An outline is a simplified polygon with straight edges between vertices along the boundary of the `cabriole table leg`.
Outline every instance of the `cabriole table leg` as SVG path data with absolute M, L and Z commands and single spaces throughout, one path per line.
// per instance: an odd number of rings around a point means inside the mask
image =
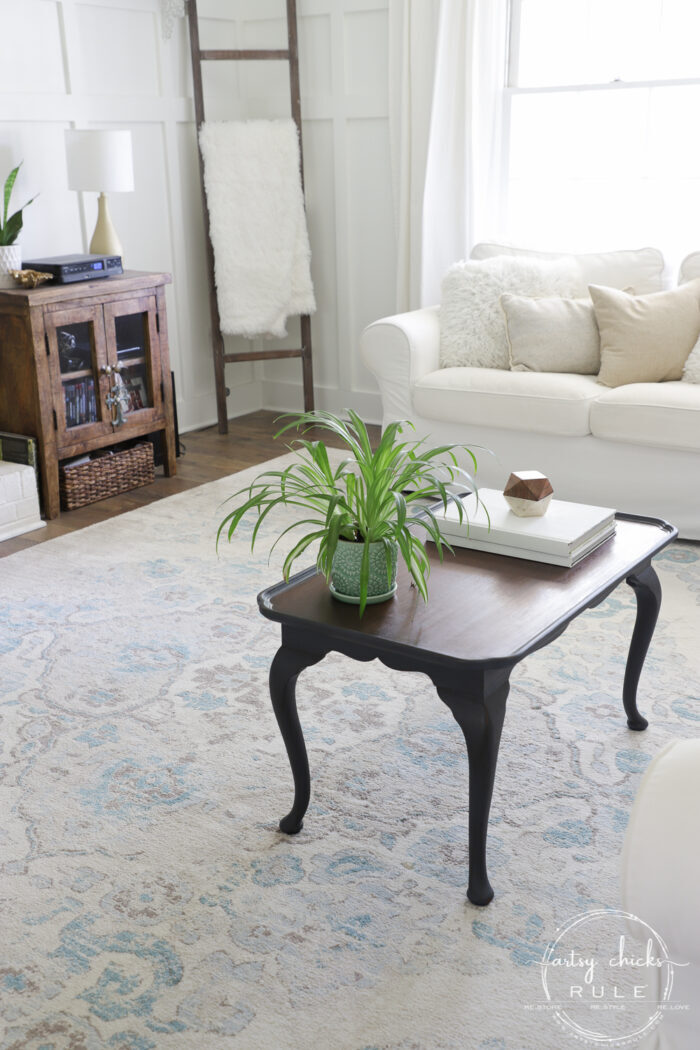
M 467 747 L 469 766 L 469 876 L 467 896 L 472 903 L 482 906 L 489 904 L 494 895 L 487 873 L 486 858 L 486 844 L 490 809 L 499 747 L 509 686 L 507 678 L 492 691 L 480 697 L 466 694 L 462 691 L 436 684 L 439 695 L 452 712 L 463 732 Z
M 285 745 L 293 774 L 295 793 L 293 806 L 289 813 L 280 820 L 279 829 L 287 834 L 297 834 L 303 826 L 303 818 L 310 800 L 310 773 L 305 743 L 297 712 L 295 690 L 298 674 L 305 668 L 321 660 L 324 654 L 309 653 L 282 645 L 273 659 L 269 677 L 270 694 L 274 711 Z
M 623 689 L 623 702 L 629 728 L 640 731 L 647 728 L 648 722 L 639 712 L 637 706 L 637 689 L 642 669 L 657 621 L 661 602 L 661 586 L 655 570 L 650 566 L 628 577 L 626 582 L 635 590 L 637 605 L 637 614 L 626 665 Z

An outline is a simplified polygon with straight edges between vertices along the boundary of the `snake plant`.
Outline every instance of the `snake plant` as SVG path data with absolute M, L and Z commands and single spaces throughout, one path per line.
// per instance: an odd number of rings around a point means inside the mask
M 14 186 L 21 164 L 11 171 L 4 184 L 3 197 L 2 221 L 0 225 L 0 246 L 8 246 L 15 243 L 23 225 L 23 211 L 35 198 L 31 198 L 18 210 L 8 217 L 10 200 Z

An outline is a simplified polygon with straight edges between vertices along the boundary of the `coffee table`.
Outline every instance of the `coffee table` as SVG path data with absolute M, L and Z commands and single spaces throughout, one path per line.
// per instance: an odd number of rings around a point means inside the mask
M 659 613 L 662 589 L 650 561 L 678 534 L 674 527 L 661 520 L 618 514 L 616 534 L 572 569 L 460 548 L 440 562 L 432 544 L 429 602 L 425 605 L 404 567 L 399 568 L 397 594 L 386 603 L 368 606 L 360 619 L 357 608 L 333 600 L 322 576 L 313 567 L 258 594 L 261 614 L 281 624 L 281 645 L 272 662 L 269 679 L 271 699 L 290 762 L 295 786 L 294 805 L 279 825 L 286 834 L 299 833 L 310 798 L 310 774 L 306 748 L 297 712 L 295 691 L 298 674 L 333 650 L 360 661 L 378 659 L 391 669 L 427 674 L 464 733 L 469 763 L 469 869 L 467 897 L 476 905 L 486 905 L 494 898 L 486 868 L 486 844 L 489 813 L 511 670 L 520 660 L 560 636 L 575 617 L 598 604 L 625 579 L 636 594 L 637 612 L 623 681 L 622 698 L 630 730 L 645 730 L 648 724 L 637 709 L 637 685 Z

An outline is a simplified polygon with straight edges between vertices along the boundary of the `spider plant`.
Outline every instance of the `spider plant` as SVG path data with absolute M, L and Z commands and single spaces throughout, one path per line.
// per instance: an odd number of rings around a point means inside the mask
M 370 567 L 370 543 L 383 545 L 390 587 L 397 547 L 422 598 L 427 601 L 427 580 L 430 564 L 424 541 L 433 540 L 441 560 L 444 547 L 453 550 L 442 536 L 433 508 L 439 503 L 444 509 L 454 500 L 461 522 L 465 513 L 455 488 L 476 490 L 472 476 L 459 466 L 454 450 L 466 448 L 458 445 L 427 446 L 427 440 L 403 440 L 405 429 L 415 429 L 409 421 L 393 422 L 385 428 L 376 450 L 372 449 L 366 426 L 357 413 L 349 409 L 347 421 L 323 410 L 294 415 L 275 437 L 295 428 L 303 434 L 289 446 L 297 453 L 297 460 L 282 470 L 266 470 L 248 486 L 231 495 L 230 500 L 243 498 L 241 503 L 222 520 L 217 533 L 217 545 L 224 532 L 230 541 L 243 518 L 250 512 L 258 514 L 250 545 L 252 550 L 266 516 L 281 505 L 301 508 L 306 515 L 281 531 L 272 549 L 287 533 L 303 529 L 284 561 L 283 576 L 287 581 L 294 563 L 313 544 L 318 542 L 317 567 L 329 583 L 338 545 L 344 542 L 363 543 L 359 587 L 360 616 L 367 604 Z M 333 467 L 324 441 L 304 438 L 310 428 L 320 428 L 335 436 L 350 455 Z M 476 459 L 470 449 L 465 449 L 476 469 Z

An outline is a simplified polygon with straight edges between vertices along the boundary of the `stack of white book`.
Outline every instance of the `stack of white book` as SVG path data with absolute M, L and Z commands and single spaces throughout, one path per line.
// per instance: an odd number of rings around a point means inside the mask
M 612 509 L 552 499 L 545 514 L 540 517 L 519 517 L 512 512 L 502 492 L 494 489 L 480 488 L 478 492 L 479 504 L 474 493 L 461 499 L 465 514 L 460 524 L 458 507 L 451 503 L 446 511 L 442 508 L 435 514 L 442 533 L 451 546 L 461 546 L 504 555 L 572 567 L 611 536 L 615 530 L 615 513 Z

